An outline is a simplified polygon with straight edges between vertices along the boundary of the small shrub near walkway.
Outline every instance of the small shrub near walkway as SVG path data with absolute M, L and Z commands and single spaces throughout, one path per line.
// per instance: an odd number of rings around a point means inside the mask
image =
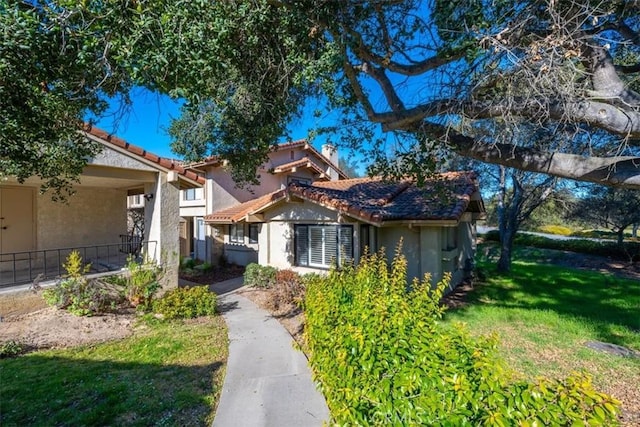
M 305 302 L 306 330 L 312 367 L 330 408 L 333 422 L 340 425 L 446 425 L 459 426 L 494 425 L 502 426 L 513 425 L 529 426 L 538 425 L 610 425 L 615 423 L 618 403 L 610 397 L 594 390 L 588 378 L 580 375 L 571 376 L 563 380 L 540 380 L 529 382 L 510 378 L 496 355 L 497 338 L 491 337 L 472 338 L 463 325 L 447 329 L 440 325 L 443 309 L 438 302 L 448 282 L 448 277 L 432 290 L 428 281 L 421 283 L 414 282 L 411 290 L 406 290 L 406 259 L 397 255 L 390 270 L 383 256 L 375 255 L 361 261 L 357 268 L 349 267 L 331 273 L 328 278 L 309 281 Z

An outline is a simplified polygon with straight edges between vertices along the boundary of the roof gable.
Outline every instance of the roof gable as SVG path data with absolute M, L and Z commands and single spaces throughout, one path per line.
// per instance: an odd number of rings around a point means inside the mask
M 276 145 L 271 152 L 277 152 L 296 149 L 306 151 L 321 162 L 336 170 L 341 179 L 348 179 L 348 177 L 342 170 L 314 148 L 307 140 L 302 139 L 300 140 L 292 141 Z M 192 169 L 207 166 L 217 167 L 221 166 L 225 166 L 227 162 L 219 156 L 215 155 L 205 158 L 204 160 L 186 165 L 184 166 L 188 169 Z M 312 162 L 307 155 L 307 162 L 312 163 L 312 168 L 320 174 L 326 174 L 315 162 Z M 287 165 L 283 164 L 274 167 L 274 171 Z
M 167 173 L 172 171 L 176 173 L 179 179 L 187 182 L 188 186 L 201 186 L 205 184 L 205 179 L 198 174 L 185 168 L 178 162 L 172 159 L 163 158 L 144 149 L 115 136 L 109 134 L 103 130 L 89 125 L 86 125 L 83 133 L 89 138 L 100 143 L 109 148 L 127 155 L 136 159 L 145 165 L 150 166 L 155 169 Z

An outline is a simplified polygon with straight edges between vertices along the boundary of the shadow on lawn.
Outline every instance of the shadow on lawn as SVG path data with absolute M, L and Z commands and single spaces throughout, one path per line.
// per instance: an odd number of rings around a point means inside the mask
M 515 262 L 512 267 L 512 273 L 505 275 L 498 275 L 493 264 L 480 264 L 485 279 L 475 285 L 475 289 L 467 295 L 467 300 L 473 304 L 487 304 L 495 307 L 552 311 L 558 314 L 588 321 L 596 330 L 600 340 L 625 346 L 630 344 L 624 335 L 619 333 L 620 325 L 636 333 L 640 333 L 640 284 L 634 281 L 618 279 L 605 273 L 596 273 L 548 265 L 532 264 Z M 463 316 L 466 308 L 455 310 Z
M 214 375 L 224 366 L 221 361 L 199 366 L 161 365 L 150 363 L 127 363 L 58 357 L 52 357 L 40 354 L 31 355 L 0 361 L 0 368 L 3 372 L 0 384 L 0 425 L 179 425 L 203 425 L 212 420 L 211 395 L 220 392 L 214 389 Z

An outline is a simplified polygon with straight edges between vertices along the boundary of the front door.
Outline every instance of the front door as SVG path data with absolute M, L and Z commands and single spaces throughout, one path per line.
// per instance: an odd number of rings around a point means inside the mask
M 0 253 L 11 253 L 16 252 L 29 251 L 34 249 L 34 190 L 29 188 L 0 187 Z

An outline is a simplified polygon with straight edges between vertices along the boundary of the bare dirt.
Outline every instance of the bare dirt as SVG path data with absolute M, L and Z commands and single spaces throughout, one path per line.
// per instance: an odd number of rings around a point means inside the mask
M 133 334 L 136 323 L 136 313 L 134 308 L 119 308 L 116 312 L 90 316 L 76 316 L 66 311 L 47 306 L 41 296 L 42 292 L 23 291 L 19 293 L 0 295 L 0 345 L 10 341 L 14 341 L 20 344 L 24 351 L 32 351 L 40 349 L 63 348 L 108 341 L 127 337 Z M 189 279 L 202 283 L 210 284 L 241 276 L 245 268 L 232 265 L 225 268 L 217 268 L 205 273 L 188 276 Z
M 133 309 L 116 313 L 110 313 L 97 316 L 76 316 L 64 310 L 60 310 L 53 307 L 48 307 L 32 312 L 3 318 L 0 324 L 0 343 L 11 341 L 18 341 L 26 351 L 50 348 L 62 348 L 101 342 L 128 337 L 133 333 L 136 315 Z

